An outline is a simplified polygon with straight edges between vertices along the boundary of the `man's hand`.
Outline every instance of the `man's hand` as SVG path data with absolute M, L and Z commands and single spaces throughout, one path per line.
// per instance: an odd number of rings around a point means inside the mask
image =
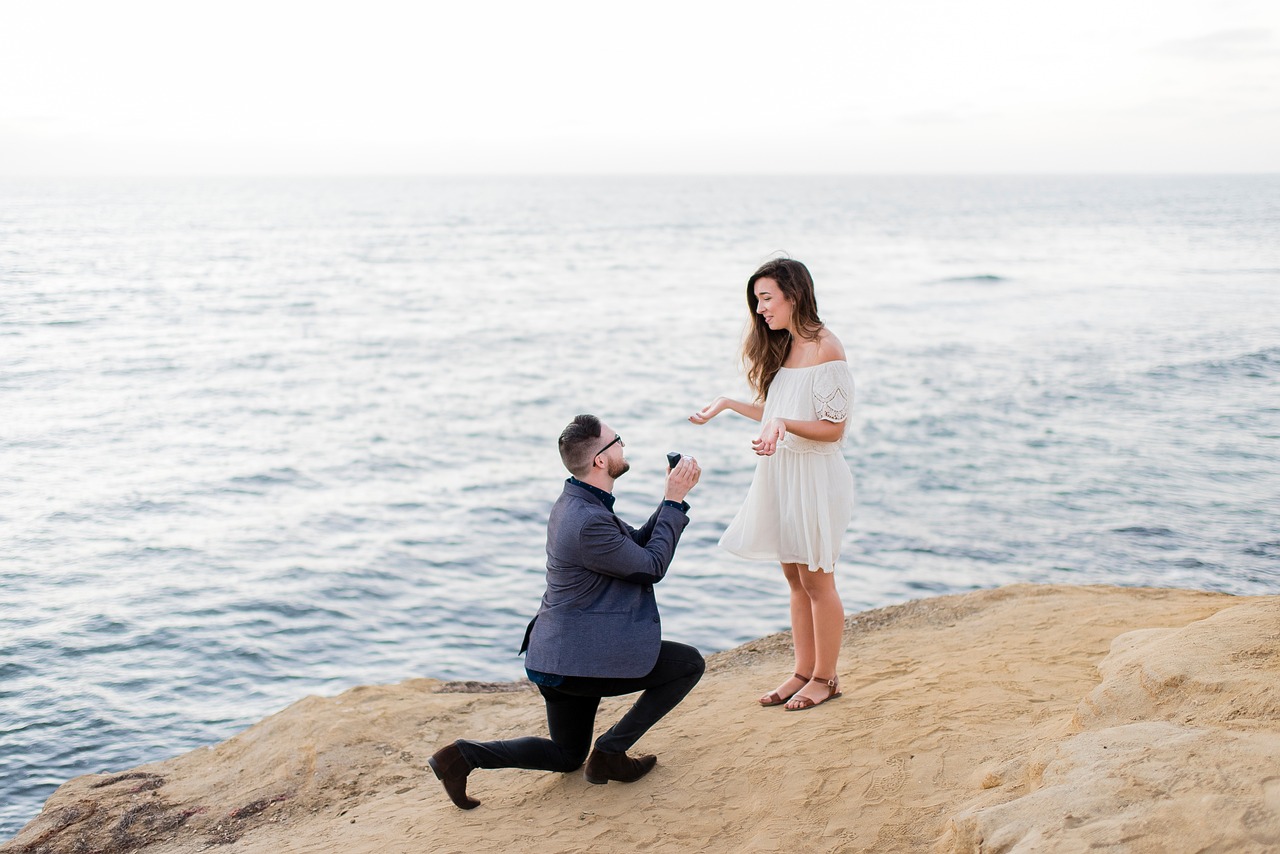
M 666 481 L 665 499 L 680 503 L 700 479 L 701 470 L 693 456 L 684 455 L 674 468 L 669 471 Z

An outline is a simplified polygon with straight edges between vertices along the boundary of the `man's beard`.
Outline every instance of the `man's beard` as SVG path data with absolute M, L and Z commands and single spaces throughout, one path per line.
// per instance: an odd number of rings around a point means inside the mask
M 615 480 L 630 470 L 630 463 L 624 458 L 615 463 L 610 459 L 607 471 L 609 477 Z

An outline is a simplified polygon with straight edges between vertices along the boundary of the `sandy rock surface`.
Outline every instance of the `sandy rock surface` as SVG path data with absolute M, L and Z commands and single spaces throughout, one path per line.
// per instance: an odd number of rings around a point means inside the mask
M 457 737 L 496 738 L 546 734 L 541 698 L 531 686 L 413 680 L 398 685 L 361 687 L 332 698 L 308 697 L 221 744 L 118 774 L 79 777 L 60 787 L 37 818 L 0 849 L 3 854 L 59 852 L 370 852 L 804 851 L 827 852 L 1116 852 L 1280 851 L 1280 597 L 1242 598 L 1193 591 L 1021 585 L 915 602 L 855 615 L 847 621 L 841 665 L 842 698 L 803 713 L 761 708 L 754 701 L 792 671 L 788 635 L 774 635 L 712 657 L 708 673 L 692 695 L 637 746 L 660 757 L 657 769 L 637 784 L 593 786 L 576 774 L 513 770 L 473 772 L 468 790 L 484 804 L 469 813 L 454 808 L 425 763 L 430 753 Z M 628 700 L 604 700 L 598 730 L 617 719 Z

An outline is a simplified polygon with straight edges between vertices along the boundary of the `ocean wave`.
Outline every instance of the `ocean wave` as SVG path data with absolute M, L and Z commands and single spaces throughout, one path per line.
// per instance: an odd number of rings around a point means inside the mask
M 1161 527 L 1132 526 L 1120 528 L 1112 529 L 1114 533 L 1129 534 L 1146 538 L 1163 538 L 1176 536 L 1175 532 L 1169 528 Z
M 1169 379 L 1222 380 L 1257 380 L 1274 381 L 1280 377 L 1280 347 L 1271 347 L 1228 358 L 1209 359 L 1157 367 L 1148 372 L 1148 377 L 1159 380 Z
M 927 284 L 998 284 L 1012 281 L 1008 277 L 992 274 L 974 274 L 976 275 L 954 276 L 933 280 Z
M 264 494 L 263 490 L 253 487 L 268 487 L 289 486 L 307 489 L 316 489 L 324 486 L 320 482 L 290 467 L 273 469 L 255 474 L 235 476 L 226 481 L 233 486 L 236 492 L 250 492 L 254 494 Z
M 1280 541 L 1268 541 L 1255 544 L 1241 550 L 1247 555 L 1270 558 L 1280 559 Z

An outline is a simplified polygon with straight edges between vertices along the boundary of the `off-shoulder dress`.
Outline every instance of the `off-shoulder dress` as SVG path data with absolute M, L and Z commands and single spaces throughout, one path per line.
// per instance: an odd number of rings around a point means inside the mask
M 811 571 L 833 572 L 845 532 L 852 518 L 854 491 L 852 474 L 842 452 L 842 442 L 817 442 L 788 433 L 773 455 L 761 457 L 743 505 L 718 542 L 724 549 L 743 558 L 803 564 Z M 847 419 L 853 399 L 853 378 L 846 360 L 835 360 L 808 367 L 780 369 L 770 385 L 763 410 L 763 421 L 778 417 L 796 420 L 822 420 L 840 423 Z

